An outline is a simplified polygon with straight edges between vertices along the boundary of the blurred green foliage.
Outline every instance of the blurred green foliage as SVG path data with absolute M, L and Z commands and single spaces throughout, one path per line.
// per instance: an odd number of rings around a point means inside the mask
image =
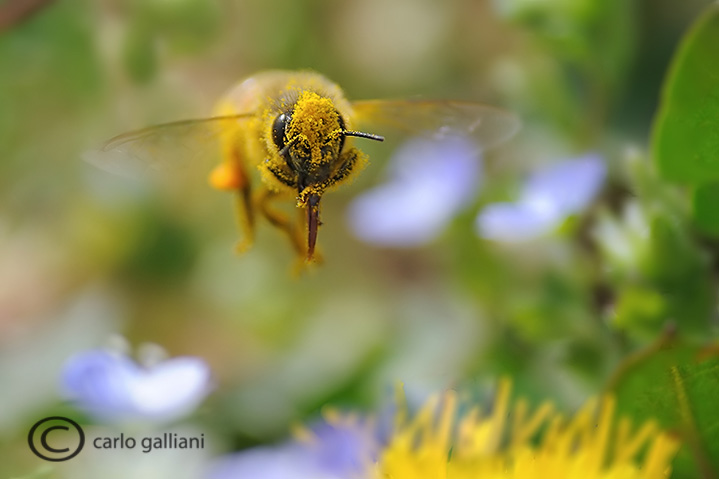
M 636 45 L 636 18 L 637 2 L 633 0 L 612 0 L 601 2 L 592 0 L 539 2 L 528 0 L 495 1 L 500 12 L 529 30 L 559 59 L 554 81 L 561 92 L 558 96 L 537 96 L 536 100 L 545 102 L 541 106 L 543 114 L 555 112 L 555 119 L 563 129 L 568 130 L 580 146 L 584 147 L 595 142 L 605 121 L 612 103 L 622 92 L 630 64 L 635 55 Z M 556 110 L 558 104 L 563 106 L 563 111 Z
M 719 148 L 719 93 L 716 82 L 719 72 L 719 66 L 715 60 L 716 54 L 715 45 L 719 44 L 719 7 L 713 4 L 697 21 L 684 39 L 676 55 L 665 83 L 660 110 L 657 115 L 652 139 L 653 155 L 660 171 L 666 179 L 696 185 L 719 178 L 719 163 L 716 159 Z
M 212 44 L 219 27 L 221 13 L 218 5 L 215 1 L 193 0 L 183 0 L 175 2 L 161 1 L 136 1 L 128 5 L 132 21 L 128 24 L 123 47 L 123 62 L 130 78 L 139 83 L 149 82 L 156 74 L 159 67 L 158 49 L 163 47 L 180 55 L 187 55 L 200 52 Z
M 60 365 L 71 351 L 98 346 L 109 332 L 127 335 L 134 342 L 159 342 L 173 354 L 197 354 L 209 360 L 219 385 L 210 405 L 193 419 L 216 436 L 219 450 L 265 443 L 284 435 L 292 422 L 310 419 L 327 403 L 370 407 L 387 399 L 387 388 L 400 379 L 423 393 L 445 386 L 487 387 L 496 376 L 511 375 L 517 391 L 537 404 L 548 397 L 568 411 L 606 388 L 616 393 L 620 409 L 637 421 L 654 418 L 687 441 L 676 463 L 677 477 L 717 477 L 716 357 L 717 309 L 719 134 L 719 7 L 707 1 L 571 0 L 478 2 L 348 1 L 57 0 L 0 36 L 0 333 L 10 374 L 0 368 L 1 388 L 42 392 L 43 400 L 2 400 L 0 410 L 23 421 L 58 407 L 58 398 L 47 394 L 49 380 L 16 349 L 48 351 L 43 362 Z M 187 172 L 171 171 L 150 186 L 157 194 L 81 162 L 82 151 L 119 132 L 158 122 L 210 115 L 216 98 L 242 77 L 267 68 L 315 68 L 344 86 L 349 97 L 448 97 L 487 101 L 515 111 L 526 121 L 523 132 L 501 150 L 486 153 L 486 178 L 474 204 L 461 213 L 433 245 L 405 250 L 375 248 L 352 239 L 342 225 L 347 203 L 378 179 L 391 152 L 370 144 L 371 165 L 354 184 L 334 194 L 324 207 L 321 240 L 326 264 L 297 279 L 290 275 L 292 252 L 271 228 L 260 225 L 254 250 L 237 257 L 231 197 L 207 189 L 205 177 L 211 161 Z M 611 174 L 603 194 L 585 214 L 570 219 L 556 234 L 527 244 L 505 245 L 479 239 L 474 233 L 475 214 L 487 203 L 513 198 L 526 174 L 534 167 L 589 150 L 603 154 Z M 24 427 L 0 415 L 0 444 L 24 449 Z M 34 337 L 50 325 L 69 332 L 56 351 Z M 0 465 L 0 475 L 15 477 L 34 468 L 29 458 Z M 103 306 L 77 310 L 69 307 L 87 296 Z M 649 138 L 658 87 L 664 88 Z M 85 322 L 70 324 L 65 316 L 77 316 Z
M 719 185 L 714 181 L 709 183 L 703 183 L 696 187 L 693 193 L 692 202 L 693 216 L 697 227 L 703 232 L 714 237 L 719 236 L 719 211 L 716 207 L 719 202 Z
M 719 414 L 714 404 L 719 390 L 719 382 L 716 374 L 719 368 L 716 348 L 701 348 L 673 337 L 671 333 L 667 333 L 646 349 L 627 359 L 610 384 L 610 390 L 615 393 L 622 410 L 637 421 L 656 419 L 664 428 L 678 432 L 684 446 L 674 464 L 675 472 L 673 476 L 678 478 L 715 477 L 719 470 Z
M 0 165 L 3 172 L 3 192 L 8 190 L 10 181 L 14 181 L 26 168 L 21 162 L 45 167 L 53 164 L 38 163 L 36 156 L 41 150 L 36 149 L 31 155 L 28 135 L 34 134 L 38 137 L 58 123 L 74 119 L 76 115 L 98 100 L 103 88 L 103 74 L 96 49 L 88 11 L 84 0 L 69 0 L 50 5 L 48 11 L 19 28 L 0 36 L 0 129 L 0 141 L 3 145 L 3 161 Z M 38 143 L 40 139 L 36 137 L 34 143 Z

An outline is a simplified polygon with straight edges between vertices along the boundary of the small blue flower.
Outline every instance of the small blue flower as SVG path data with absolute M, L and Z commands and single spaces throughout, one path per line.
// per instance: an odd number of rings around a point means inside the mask
M 149 367 L 142 367 L 126 356 L 103 350 L 94 350 L 74 356 L 65 365 L 62 376 L 62 388 L 64 395 L 80 409 L 102 421 L 119 422 L 147 420 L 160 422 L 173 420 L 191 413 L 211 390 L 210 369 L 203 360 L 193 357 L 179 357 L 163 361 Z
M 477 218 L 476 225 L 478 235 L 485 238 L 505 242 L 519 242 L 535 238 L 550 232 L 560 225 L 566 218 L 583 210 L 593 201 L 603 185 L 606 175 L 606 166 L 602 158 L 596 154 L 589 154 L 582 157 L 556 164 L 534 173 L 525 184 L 518 201 L 513 203 L 498 203 L 487 205 Z
M 381 446 L 372 423 L 362 419 L 334 416 L 300 432 L 299 437 L 289 442 L 273 447 L 258 447 L 236 453 L 216 461 L 209 474 L 209 479 L 338 479 L 365 476 L 369 466 L 375 462 Z
M 329 471 L 343 477 L 358 476 L 369 464 L 375 460 L 380 448 L 379 435 L 374 422 L 354 417 L 342 417 L 338 414 L 331 414 L 326 420 L 315 423 L 304 435 L 304 445 L 312 453 L 324 470 Z
M 340 477 L 331 475 L 320 467 L 314 458 L 307 455 L 303 449 L 296 444 L 285 444 L 274 447 L 255 447 L 217 460 L 207 475 L 208 479 L 335 479 Z
M 446 226 L 453 216 L 473 199 L 479 188 L 481 171 L 481 159 L 476 147 L 469 141 L 457 136 L 440 140 L 418 138 L 410 141 L 397 151 L 390 161 L 389 181 L 360 196 L 349 206 L 349 226 L 353 233 L 360 239 L 369 243 L 386 246 L 412 246 L 425 244 L 433 240 Z

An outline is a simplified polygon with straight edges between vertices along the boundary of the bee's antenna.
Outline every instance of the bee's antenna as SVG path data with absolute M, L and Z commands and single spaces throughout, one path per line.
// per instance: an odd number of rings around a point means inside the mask
M 377 141 L 384 141 L 384 137 L 379 135 L 368 133 L 356 131 L 342 130 L 342 134 L 345 136 L 357 137 L 369 139 Z

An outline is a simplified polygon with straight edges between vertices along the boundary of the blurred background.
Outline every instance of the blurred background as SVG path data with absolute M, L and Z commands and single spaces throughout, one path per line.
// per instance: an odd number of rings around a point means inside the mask
M 499 376 L 510 376 L 518 393 L 537 403 L 547 398 L 569 411 L 603 389 L 622 360 L 657 339 L 680 310 L 686 335 L 703 336 L 714 327 L 714 276 L 701 241 L 689 226 L 683 196 L 657 179 L 646 152 L 663 77 L 681 36 L 710 1 L 618 0 L 448 0 L 343 0 L 64 0 L 27 2 L 4 0 L 0 6 L 0 447 L 9 453 L 0 464 L 2 477 L 25 477 L 37 469 L 39 461 L 26 450 L 26 430 L 37 418 L 71 409 L 58 395 L 62 364 L 74 353 L 107 345 L 120 335 L 132 345 L 159 344 L 172 356 L 195 355 L 209 362 L 217 388 L 190 421 L 211 436 L 213 455 L 285 438 L 292 424 L 313 419 L 324 405 L 369 410 L 384 404 L 399 380 L 417 399 L 447 386 L 488 391 Z M 284 237 L 260 221 L 255 246 L 242 256 L 233 252 L 237 236 L 231 196 L 208 188 L 206 177 L 214 161 L 187 169 L 166 169 L 159 178 L 131 179 L 113 175 L 82 160 L 83 153 L 118 133 L 158 123 L 210 116 L 216 100 L 240 79 L 265 69 L 314 69 L 341 85 L 349 99 L 432 98 L 478 101 L 516 113 L 524 122 L 520 133 L 483 156 L 484 172 L 476 194 L 430 242 L 406 247 L 368 244 L 352 235 L 347 218 L 350 203 L 381 180 L 394 150 L 386 145 L 360 145 L 372 158 L 359 180 L 326 196 L 319 242 L 325 263 L 299 277 L 291 273 L 294 256 Z M 474 219 L 487 203 L 516 200 L 525 178 L 535 170 L 592 152 L 600 157 L 609 172 L 595 201 L 551 233 L 520 242 L 491 241 L 477 236 Z M 26 16 L 15 11 L 23 3 L 34 4 Z

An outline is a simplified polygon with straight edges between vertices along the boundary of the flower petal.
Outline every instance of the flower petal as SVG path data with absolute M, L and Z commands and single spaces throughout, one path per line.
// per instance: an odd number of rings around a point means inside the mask
M 210 371 L 206 364 L 198 358 L 184 357 L 164 361 L 148 369 L 143 369 L 127 357 L 102 350 L 96 350 L 77 355 L 69 360 L 64 369 L 62 377 L 62 388 L 64 395 L 81 409 L 103 421 L 129 421 L 142 419 L 160 421 L 175 419 L 187 414 L 196 408 L 210 390 Z
M 243 478 L 260 479 L 302 479 L 306 478 L 335 479 L 365 477 L 368 468 L 377 461 L 381 445 L 374 422 L 355 415 L 344 415 L 335 411 L 328 411 L 324 418 L 309 428 L 301 428 L 299 436 L 290 441 L 276 447 L 257 447 L 236 453 L 216 461 L 209 475 L 209 479 L 239 479 Z
M 452 216 L 443 203 L 434 200 L 432 191 L 421 187 L 396 185 L 392 184 L 377 188 L 356 199 L 350 207 L 350 226 L 356 237 L 366 242 L 385 246 L 411 246 L 424 244 L 433 240 Z
M 128 387 L 139 374 L 139 367 L 127 358 L 101 350 L 96 350 L 80 354 L 70 359 L 64 369 L 62 377 L 62 391 L 65 396 L 76 403 L 79 408 L 99 418 L 109 418 L 130 413 L 134 407 L 130 398 L 127 394 Z
M 388 182 L 360 196 L 349 207 L 349 226 L 357 237 L 369 243 L 392 246 L 413 246 L 428 243 L 436 237 L 456 213 L 472 199 L 478 188 L 481 168 L 481 161 L 475 147 L 467 140 L 454 137 L 441 140 L 415 139 L 403 146 L 392 159 L 390 165 L 390 178 Z
M 210 388 L 210 371 L 206 363 L 198 358 L 188 357 L 178 357 L 159 363 L 155 366 L 144 371 L 130 383 L 128 392 L 137 412 L 147 417 L 158 419 L 172 419 L 183 416 L 191 412 L 199 405 L 209 392 Z
M 596 154 L 588 154 L 577 159 L 566 161 L 552 165 L 535 173 L 529 178 L 520 198 L 519 202 L 540 209 L 550 208 L 565 216 L 578 212 L 586 208 L 600 190 L 606 176 L 606 165 L 600 156 Z
M 368 464 L 374 462 L 379 454 L 380 444 L 374 423 L 357 418 L 347 419 L 338 414 L 334 418 L 321 421 L 310 428 L 312 438 L 302 444 L 315 457 L 318 464 L 322 469 L 336 474 L 341 477 L 360 477 Z
M 569 216 L 585 209 L 597 195 L 606 177 L 606 167 L 601 157 L 595 154 L 589 154 L 577 159 L 562 162 L 543 169 L 532 174 L 525 185 L 518 201 L 514 203 L 500 203 L 488 205 L 477 217 L 476 229 L 479 236 L 489 239 L 506 242 L 519 242 L 533 239 L 548 233 L 557 227 Z
M 523 241 L 541 236 L 555 228 L 563 218 L 555 212 L 544 212 L 536 210 L 520 203 L 497 203 L 486 206 L 478 216 L 476 222 L 476 231 L 479 236 L 488 239 L 510 243 Z
M 318 467 L 313 458 L 305 453 L 301 448 L 294 444 L 288 444 L 283 446 L 271 447 L 258 447 L 236 453 L 216 461 L 211 467 L 208 475 L 208 479 L 337 479 L 342 478 Z

